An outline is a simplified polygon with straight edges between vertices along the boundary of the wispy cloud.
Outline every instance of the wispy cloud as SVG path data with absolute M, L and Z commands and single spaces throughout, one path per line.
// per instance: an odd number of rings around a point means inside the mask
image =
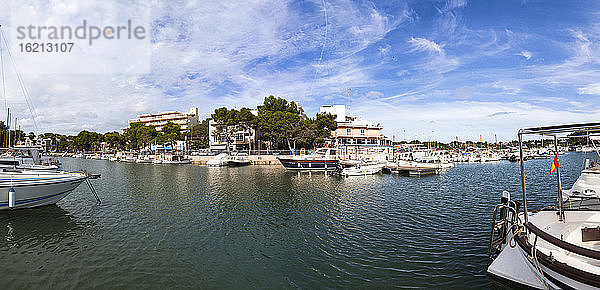
M 430 52 L 437 53 L 441 55 L 445 54 L 443 49 L 440 45 L 433 41 L 429 40 L 425 38 L 417 38 L 411 37 L 408 41 L 409 43 L 412 47 L 411 52 Z

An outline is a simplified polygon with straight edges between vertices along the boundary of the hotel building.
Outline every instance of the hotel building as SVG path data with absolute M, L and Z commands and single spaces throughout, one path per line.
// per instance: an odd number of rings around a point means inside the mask
M 198 108 L 193 108 L 187 113 L 183 113 L 176 111 L 170 111 L 153 114 L 146 114 L 138 115 L 136 119 L 129 120 L 129 124 L 137 122 L 141 122 L 145 125 L 147 125 L 155 127 L 156 131 L 162 131 L 162 127 L 168 122 L 172 122 L 181 126 L 181 133 L 185 133 L 195 125 L 198 124 Z
M 326 113 L 335 114 L 338 127 L 331 135 L 331 139 L 329 143 L 332 147 L 337 147 L 341 154 L 342 159 L 350 159 L 355 160 L 367 157 L 371 157 L 382 154 L 391 159 L 393 152 L 392 140 L 384 136 L 382 132 L 383 126 L 379 124 L 373 124 L 372 122 L 352 116 L 346 116 L 345 105 L 327 105 L 320 108 L 320 113 Z

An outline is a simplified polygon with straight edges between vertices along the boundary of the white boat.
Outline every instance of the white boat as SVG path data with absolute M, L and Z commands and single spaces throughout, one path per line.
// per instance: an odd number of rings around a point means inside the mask
M 207 166 L 214 167 L 226 166 L 227 164 L 228 154 L 226 153 L 221 153 L 208 160 L 207 162 Z
M 596 174 L 594 169 L 585 169 L 565 200 L 565 192 L 561 190 L 560 167 L 554 173 L 558 190 L 553 189 L 549 191 L 557 199 L 557 205 L 531 211 L 527 207 L 524 154 L 520 153 L 523 201 L 511 200 L 508 192 L 503 192 L 502 202 L 495 208 L 490 231 L 488 255 L 493 261 L 486 270 L 490 276 L 531 288 L 544 289 L 598 289 L 600 285 L 600 198 L 592 194 L 585 195 L 582 191 L 592 188 L 596 182 L 588 179 Z M 555 146 L 557 146 L 558 135 L 591 129 L 600 130 L 600 123 L 589 123 L 558 126 L 533 128 L 520 130 L 518 136 L 521 142 L 523 135 L 536 134 L 555 137 Z M 575 190 L 581 194 L 575 194 Z
M 11 189 L 14 189 L 14 209 L 25 208 L 29 208 L 46 205 L 54 204 L 66 197 L 69 193 L 80 185 L 88 176 L 83 173 L 55 172 L 23 171 L 17 172 L 0 172 L 0 210 L 5 210 L 10 209 L 9 198 Z
M 381 172 L 384 167 L 384 164 L 360 164 L 358 165 L 346 168 L 343 169 L 340 174 L 347 177 L 352 176 L 356 176 L 371 175 L 376 174 Z
M 151 160 L 148 156 L 144 156 L 146 157 L 137 158 L 135 162 L 138 163 L 145 163 L 147 164 L 152 163 L 152 158 Z
M 161 159 L 153 159 L 152 162 L 154 164 L 162 164 L 163 160 Z

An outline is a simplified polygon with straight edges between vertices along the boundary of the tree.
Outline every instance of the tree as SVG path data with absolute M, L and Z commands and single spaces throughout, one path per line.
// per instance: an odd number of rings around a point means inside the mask
M 118 149 L 123 148 L 125 144 L 125 140 L 123 136 L 117 132 L 108 132 L 104 134 L 104 139 L 106 143 L 107 143 L 109 147 Z
M 302 117 L 296 103 L 294 102 L 289 102 L 283 98 L 271 96 L 264 98 L 263 105 L 258 106 L 258 128 L 261 134 L 261 139 L 269 142 L 269 144 L 276 144 L 279 149 L 286 145 L 291 150 L 292 144 L 302 130 Z
M 256 126 L 256 118 L 249 108 L 243 108 L 239 110 L 232 109 L 230 110 L 225 107 L 215 109 L 215 112 L 210 116 L 215 125 L 216 130 L 213 134 L 225 140 L 227 152 L 230 152 L 230 144 L 234 142 L 235 134 L 241 131 L 245 131 Z
M 174 149 L 174 142 L 181 139 L 181 135 L 180 131 L 181 129 L 180 125 L 174 123 L 170 121 L 169 121 L 162 127 L 162 131 L 160 135 L 161 136 L 157 138 L 157 143 L 162 143 L 160 144 L 168 143 L 170 144 L 172 149 Z
M 209 126 L 210 118 L 209 118 L 202 120 L 202 122 L 192 127 L 191 132 L 192 141 L 193 145 L 192 146 L 197 149 L 198 148 L 207 148 L 209 145 Z
M 86 130 L 82 130 L 74 139 L 74 142 L 77 149 L 91 151 L 97 148 L 98 148 L 99 144 L 102 140 L 103 139 L 103 135 L 95 132 L 91 132 Z
M 124 137 L 126 143 L 128 148 L 136 149 L 139 148 L 143 148 L 147 146 L 157 135 L 156 129 L 152 126 L 147 126 L 140 122 L 134 122 L 136 123 L 131 123 L 129 127 L 126 131 L 123 137 Z

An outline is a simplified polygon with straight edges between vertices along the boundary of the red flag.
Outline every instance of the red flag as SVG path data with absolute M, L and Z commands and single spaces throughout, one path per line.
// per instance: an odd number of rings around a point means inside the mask
M 555 155 L 554 159 L 551 166 L 550 173 L 552 174 L 558 167 L 559 169 L 559 164 L 558 162 L 557 155 Z

